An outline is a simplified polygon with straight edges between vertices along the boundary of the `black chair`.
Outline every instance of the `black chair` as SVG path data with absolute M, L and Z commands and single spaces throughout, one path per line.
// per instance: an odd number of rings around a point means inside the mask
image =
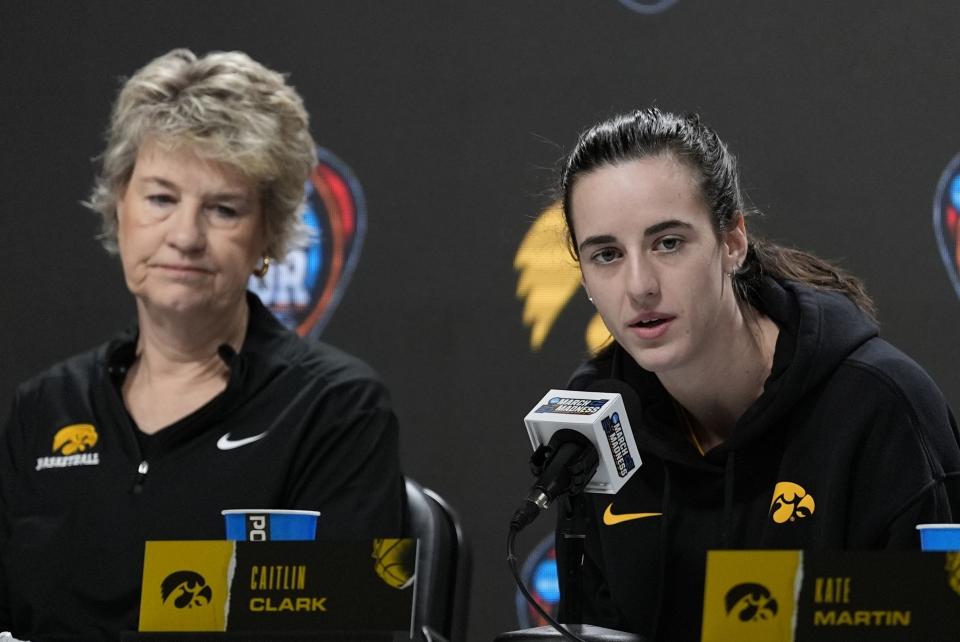
M 434 492 L 407 478 L 406 484 L 408 528 L 411 536 L 420 540 L 417 562 L 418 566 L 418 581 L 416 589 L 414 624 L 416 632 L 426 642 L 447 640 L 451 642 L 459 642 L 465 639 L 470 575 L 470 555 L 458 517 L 449 504 Z

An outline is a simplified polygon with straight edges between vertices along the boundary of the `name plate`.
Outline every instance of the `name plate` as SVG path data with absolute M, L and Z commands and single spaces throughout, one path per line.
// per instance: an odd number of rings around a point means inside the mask
M 960 553 L 886 552 L 708 551 L 707 558 L 702 634 L 702 642 L 741 641 L 785 642 L 869 640 L 873 641 L 932 640 L 943 639 L 944 631 L 960 632 Z
M 412 638 L 416 575 L 417 541 L 412 539 L 380 539 L 360 542 L 273 541 L 265 542 L 203 541 L 146 541 L 140 611 L 139 630 L 146 632 L 181 631 L 288 631 L 407 631 Z

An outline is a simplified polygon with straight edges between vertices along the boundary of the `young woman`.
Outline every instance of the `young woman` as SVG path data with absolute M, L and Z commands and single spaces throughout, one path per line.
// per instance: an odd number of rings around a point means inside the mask
M 952 522 L 960 513 L 960 439 L 953 417 L 936 385 L 918 365 L 879 337 L 871 303 L 858 280 L 813 255 L 749 239 L 735 160 L 719 137 L 695 115 L 683 116 L 648 109 L 606 120 L 584 132 L 566 162 L 560 185 L 573 254 L 579 259 L 584 287 L 615 341 L 574 375 L 571 386 L 582 390 L 595 380 L 613 378 L 629 383 L 641 398 L 642 416 L 630 417 L 644 466 L 616 496 L 586 496 L 585 622 L 668 640 L 700 639 L 705 553 L 708 549 L 870 549 L 918 547 L 917 522 Z

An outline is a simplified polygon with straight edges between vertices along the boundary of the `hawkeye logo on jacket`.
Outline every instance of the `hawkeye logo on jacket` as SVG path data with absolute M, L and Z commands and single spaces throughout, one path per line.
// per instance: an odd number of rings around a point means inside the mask
M 72 424 L 59 429 L 54 436 L 51 450 L 54 455 L 37 458 L 36 470 L 94 465 L 99 465 L 99 453 L 92 452 L 98 441 L 98 435 L 95 428 L 92 424 Z
M 815 502 L 813 497 L 801 486 L 793 482 L 781 481 L 775 487 L 769 513 L 772 520 L 779 525 L 805 518 L 814 513 L 815 509 Z

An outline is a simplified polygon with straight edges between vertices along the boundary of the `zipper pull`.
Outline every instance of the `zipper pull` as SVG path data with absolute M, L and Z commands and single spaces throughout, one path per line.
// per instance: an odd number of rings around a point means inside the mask
M 144 460 L 140 462 L 137 471 L 138 475 L 133 488 L 133 494 L 139 494 L 142 492 L 144 481 L 149 469 L 148 461 Z

